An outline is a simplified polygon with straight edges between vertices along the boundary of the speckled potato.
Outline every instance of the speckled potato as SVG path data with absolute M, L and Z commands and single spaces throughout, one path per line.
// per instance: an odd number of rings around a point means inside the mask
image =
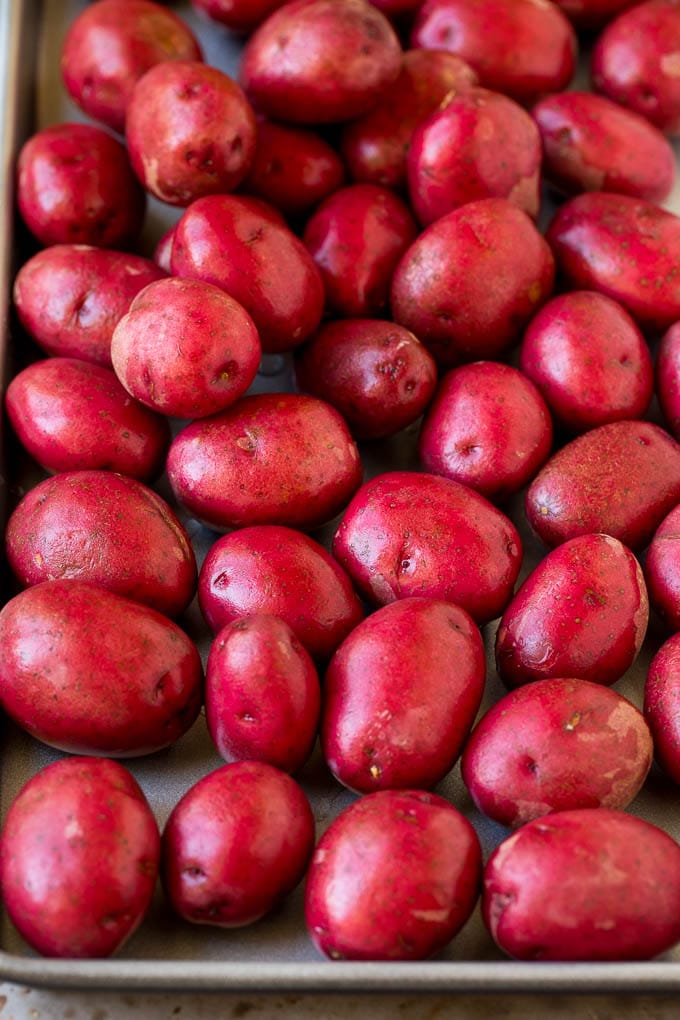
M 660 614 L 666 625 L 675 632 L 680 631 L 680 505 L 674 508 L 662 521 L 653 536 L 645 557 L 644 571 L 650 602 L 654 609 Z
M 652 660 L 645 683 L 644 696 L 644 714 L 652 733 L 654 741 L 655 757 L 674 782 L 680 784 L 680 634 L 675 634 L 663 643 Z
M 674 323 L 664 335 L 658 348 L 655 372 L 656 391 L 660 406 L 667 422 L 669 429 L 676 439 L 680 439 L 680 325 Z

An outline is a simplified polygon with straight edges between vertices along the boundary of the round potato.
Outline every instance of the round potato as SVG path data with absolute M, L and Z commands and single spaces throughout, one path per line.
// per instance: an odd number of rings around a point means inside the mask
M 653 735 L 656 758 L 675 783 L 680 783 L 680 634 L 673 634 L 658 650 L 651 663 L 645 684 L 644 699 L 644 714 Z

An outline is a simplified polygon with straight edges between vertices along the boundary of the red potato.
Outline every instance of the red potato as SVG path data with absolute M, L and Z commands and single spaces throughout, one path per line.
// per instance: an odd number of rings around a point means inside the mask
M 108 469 L 145 481 L 155 477 L 161 469 L 170 438 L 168 421 L 130 398 L 112 371 L 101 366 L 76 359 L 54 357 L 33 363 L 13 378 L 6 390 L 5 405 L 10 422 L 19 440 L 41 467 L 50 472 L 96 469 Z
M 395 324 L 381 320 L 349 319 L 324 323 L 296 359 L 295 371 L 297 384 L 300 388 L 332 404 L 344 417 L 354 435 L 360 439 L 374 439 L 392 435 L 413 422 L 421 415 L 433 395 L 437 380 L 436 365 L 430 354 L 411 332 Z
M 197 198 L 232 191 L 243 181 L 254 159 L 256 132 L 255 115 L 238 84 L 217 68 L 195 61 L 174 61 L 156 64 L 135 85 L 127 108 L 125 132 L 131 166 L 145 189 L 157 198 L 171 205 L 185 207 Z
M 680 846 L 662 829 L 629 814 L 604 808 L 587 808 L 561 812 L 528 823 L 503 842 L 494 852 L 485 867 L 482 913 L 491 935 L 505 953 L 520 960 L 624 961 L 650 959 L 671 948 L 680 938 Z
M 620 421 L 598 427 L 573 440 L 552 456 L 536 476 L 526 495 L 526 515 L 531 526 L 546 545 L 554 546 L 580 535 L 602 532 L 617 538 L 633 550 L 644 548 L 662 519 L 680 500 L 680 446 L 664 430 L 649 422 Z
M 421 224 L 427 225 L 466 203 L 490 197 L 505 198 L 534 219 L 538 215 L 540 201 L 541 141 L 536 123 L 524 109 L 506 95 L 480 88 L 470 88 L 460 93 L 447 97 L 438 109 L 414 130 L 407 158 L 408 187 L 412 206 Z
M 662 521 L 653 536 L 646 555 L 644 569 L 646 583 L 651 604 L 660 614 L 666 625 L 675 632 L 680 630 L 680 506 L 676 506 Z
M 541 309 L 530 323 L 520 346 L 520 366 L 522 373 L 538 387 L 556 421 L 575 432 L 582 432 L 617 420 L 643 418 L 653 397 L 654 375 L 650 351 L 640 331 L 622 306 L 605 295 L 592 291 L 574 291 L 554 298 Z
M 355 181 L 402 189 L 406 187 L 406 160 L 413 133 L 420 122 L 433 113 L 451 92 L 461 92 L 477 84 L 477 75 L 463 60 L 447 51 L 416 49 L 404 52 L 401 72 L 383 99 L 374 109 L 343 126 L 340 141 L 340 150 L 350 175 Z
M 547 814 L 581 808 L 606 808 L 622 810 L 637 796 L 651 767 L 653 752 L 652 736 L 641 712 L 617 692 L 582 679 L 554 679 L 538 681 L 509 693 L 486 712 L 467 741 L 461 761 L 462 778 L 480 812 L 501 825 L 514 828 Z
M 172 510 L 160 496 L 134 479 L 108 471 L 78 471 L 61 473 L 43 481 L 26 493 L 9 518 L 5 538 L 7 560 L 22 586 L 31 586 L 48 580 L 65 579 L 92 582 L 117 594 L 146 604 L 172 618 L 184 611 L 195 594 L 197 579 L 195 555 L 186 531 Z
M 430 351 L 442 368 L 452 367 L 462 361 L 497 358 L 514 343 L 529 320 L 551 294 L 554 282 L 554 260 L 549 247 L 530 219 L 505 199 L 489 198 L 470 203 L 448 214 L 425 229 L 402 257 L 392 278 L 391 301 L 393 319 L 413 332 Z
M 653 735 L 655 755 L 662 767 L 675 783 L 680 783 L 680 634 L 673 634 L 658 650 L 651 663 L 645 683 L 644 696 L 644 714 Z
M 634 5 L 638 0 L 554 0 L 557 4 L 577 27 L 588 30 L 600 28 L 626 8 Z
M 136 82 L 149 68 L 161 62 L 176 60 L 201 60 L 201 47 L 186 23 L 169 10 L 149 0 L 100 0 L 84 9 L 70 24 L 62 46 L 61 71 L 65 86 L 71 97 L 85 113 L 120 133 L 124 132 L 127 107 Z
M 145 208 L 145 194 L 131 170 L 124 145 L 98 127 L 86 124 L 66 123 L 47 127 L 33 135 L 22 147 L 18 160 L 17 201 L 22 218 L 33 235 L 44 245 L 78 243 L 107 248 L 126 248 L 134 242 L 141 229 Z
M 213 527 L 221 530 L 260 524 L 278 524 L 305 530 L 315 529 L 331 519 L 345 506 L 362 481 L 362 467 L 358 450 L 341 415 L 327 403 L 305 394 L 268 393 L 244 397 L 225 412 L 187 425 L 173 440 L 167 458 L 167 473 L 176 498 L 193 515 Z
M 418 13 L 410 40 L 412 46 L 450 50 L 471 65 L 478 74 L 482 86 L 505 94 L 522 103 L 529 102 L 544 94 L 564 90 L 573 77 L 576 57 L 576 38 L 568 20 L 556 6 L 543 0 L 425 0 Z
M 664 329 L 680 318 L 680 279 L 677 273 L 677 264 L 680 259 L 680 218 L 650 203 L 628 196 L 592 191 L 570 199 L 559 208 L 548 229 L 546 236 L 553 250 L 558 266 L 569 288 L 599 291 L 620 302 L 643 328 Z
M 666 138 L 644 118 L 604 97 L 587 92 L 574 91 L 551 95 L 540 101 L 532 112 L 540 131 L 543 147 L 543 175 L 552 185 L 569 194 L 585 191 L 610 191 L 661 203 L 671 192 L 676 176 L 675 153 Z
M 332 146 L 318 134 L 310 130 L 276 123 L 260 118 L 257 123 L 257 134 L 254 158 L 241 190 L 259 197 L 273 205 L 287 216 L 296 217 L 306 214 L 316 205 L 344 184 L 345 172 L 342 161 Z
M 680 48 L 680 10 L 675 0 L 647 0 L 625 11 L 608 24 L 597 40 L 593 51 L 591 69 L 594 88 L 619 104 L 640 114 L 665 133 L 673 135 L 680 133 L 680 82 L 678 72 L 678 52 Z
M 324 289 L 320 273 L 305 246 L 286 226 L 282 217 L 273 207 L 256 198 L 229 196 L 208 196 L 191 204 L 176 225 L 172 246 L 171 263 L 173 275 L 199 279 L 222 288 L 248 311 L 257 327 L 263 350 L 269 353 L 288 351 L 304 342 L 319 325 L 323 313 Z
M 514 687 L 534 681 L 564 677 L 582 679 L 605 685 L 613 684 L 627 671 L 637 657 L 646 633 L 649 615 L 649 602 L 642 571 L 638 561 L 622 543 L 606 534 L 585 534 L 565 542 L 549 553 L 528 576 L 505 610 L 496 635 L 495 653 L 498 672 L 507 686 Z
M 172 246 L 174 238 L 175 226 L 174 223 L 161 237 L 156 244 L 153 253 L 153 261 L 167 274 L 171 274 L 171 264 Z
M 146 798 L 132 775 L 118 762 L 87 757 L 61 759 L 41 769 L 23 786 L 7 812 L 0 844 L 0 887 L 4 904 L 15 927 L 31 947 L 47 957 L 86 958 L 109 956 L 122 946 L 141 923 L 151 903 L 159 867 L 160 839 L 157 825 Z
M 310 806 L 301 788 L 287 775 L 265 763 L 248 761 L 228 764 L 207 775 L 187 791 L 171 813 L 163 832 L 162 855 L 162 875 L 165 892 L 174 910 L 184 919 L 197 924 L 237 927 L 253 923 L 274 908 L 301 881 L 314 846 L 314 820 Z
M 673 323 L 662 338 L 657 354 L 655 374 L 656 378 L 656 391 L 659 403 L 670 430 L 676 439 L 680 439 L 680 324 Z
M 430 789 L 446 775 L 453 766 L 470 731 L 482 699 L 486 673 L 483 643 L 478 629 L 471 617 L 456 605 L 426 598 L 406 598 L 378 610 L 358 625 L 336 651 L 325 674 L 321 740 L 324 757 L 333 775 L 343 784 L 359 794 L 394 788 Z
M 417 235 L 417 226 L 407 205 L 390 190 L 371 184 L 354 184 L 338 190 L 324 201 L 308 220 L 302 239 L 321 272 L 325 288 L 327 307 L 336 315 L 347 317 L 368 317 L 378 315 L 387 305 L 392 277 L 398 261 Z
M 219 288 L 201 281 L 174 277 L 153 283 L 136 296 L 129 309 L 116 326 L 111 343 L 111 354 L 114 371 L 128 393 L 143 404 L 165 415 L 183 418 L 200 418 L 222 411 L 244 395 L 256 376 L 261 356 L 261 345 L 253 320 L 241 305 Z
M 274 11 L 284 4 L 287 0 L 191 0 L 191 4 L 197 11 L 205 13 L 211 19 L 225 25 L 233 31 L 247 33 L 252 31 Z
M 286 622 L 275 616 L 260 614 L 234 620 L 219 631 L 210 649 L 206 670 L 206 720 L 211 737 L 218 751 L 227 761 L 240 760 L 262 761 L 292 774 L 305 765 L 315 741 L 320 713 L 320 693 L 319 678 L 311 658 Z
M 200 570 L 198 586 L 199 607 L 208 625 L 216 632 L 232 621 L 256 614 L 269 614 L 281 618 L 293 631 L 296 637 L 315 660 L 326 661 L 364 616 L 362 605 L 353 588 L 349 577 L 336 560 L 317 542 L 301 533 L 285 527 L 264 525 L 245 528 L 220 537 L 210 549 Z
M 372 5 L 361 0 L 294 0 L 274 12 L 259 26 L 246 45 L 240 67 L 240 80 L 248 97 L 257 109 L 272 119 L 298 123 L 319 124 L 345 121 L 361 115 L 377 104 L 399 73 L 402 53 L 399 41 L 387 18 Z
M 71 753 L 124 757 L 148 754 L 170 745 L 186 732 L 197 717 L 202 701 L 202 666 L 196 647 L 177 625 L 153 609 L 87 582 L 54 579 L 28 588 L 9 601 L 0 613 L 0 701 L 5 712 L 31 735 L 49 745 Z
M 374 604 L 384 605 L 399 599 L 418 596 L 453 602 L 468 612 L 478 624 L 483 624 L 500 615 L 510 600 L 522 559 L 521 540 L 512 522 L 478 493 L 459 483 L 433 475 L 397 471 L 378 476 L 362 486 L 349 504 L 333 540 L 333 554 L 351 577 L 359 592 Z
M 164 277 L 164 270 L 141 256 L 82 245 L 54 245 L 39 252 L 23 264 L 16 277 L 14 285 L 14 304 L 23 326 L 47 354 L 65 357 L 72 357 L 111 367 L 110 346 L 113 329 L 139 291 L 149 284 Z
M 477 362 L 453 370 L 443 377 L 423 423 L 419 438 L 420 458 L 426 470 L 469 486 L 490 500 L 504 500 L 531 480 L 550 453 L 553 433 L 549 411 L 537 388 L 515 368 L 496 362 Z
M 423 0 L 370 0 L 370 2 L 387 16 L 391 18 L 399 18 L 405 15 L 410 15 L 416 12 Z
M 456 808 L 436 794 L 412 791 L 382 791 L 362 797 L 337 816 L 322 836 L 310 863 L 305 893 L 305 919 L 314 946 L 333 960 L 420 960 L 442 948 L 460 931 L 474 909 L 479 893 L 482 865 L 480 843 L 472 826 Z

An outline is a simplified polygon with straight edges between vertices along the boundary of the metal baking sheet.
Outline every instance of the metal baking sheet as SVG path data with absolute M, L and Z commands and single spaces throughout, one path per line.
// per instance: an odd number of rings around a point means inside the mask
M 173 916 L 159 890 L 146 921 L 114 958 L 103 960 L 46 960 L 36 955 L 17 934 L 3 912 L 0 918 L 0 978 L 37 986 L 160 990 L 273 991 L 546 992 L 667 992 L 680 990 L 680 947 L 654 962 L 615 964 L 528 964 L 511 961 L 501 955 L 483 926 L 478 909 L 463 930 L 438 958 L 420 963 L 371 963 L 331 962 L 321 958 L 309 941 L 303 922 L 301 886 L 280 911 L 245 929 L 227 930 L 191 925 Z M 58 59 L 65 28 L 85 3 L 81 0 L 0 0 L 0 107 L 1 115 L 0 286 L 2 383 L 7 381 L 11 360 L 27 343 L 9 315 L 12 278 L 25 253 L 13 219 L 13 165 L 20 143 L 36 129 L 59 120 L 83 119 L 67 100 L 59 80 Z M 188 734 L 170 749 L 126 763 L 143 787 L 161 827 L 183 793 L 201 777 L 223 763 L 211 746 L 202 715 Z M 0 742 L 0 815 L 3 819 L 12 798 L 35 771 L 62 756 L 3 721 Z M 629 810 L 663 827 L 680 841 L 680 791 L 654 767 L 644 789 Z M 332 780 L 317 751 L 299 778 L 312 803 L 319 833 L 354 796 Z M 233 73 L 238 58 L 239 44 L 228 32 L 196 16 L 185 2 L 173 5 L 189 21 L 204 45 L 207 61 Z M 362 450 L 367 473 L 416 466 L 414 426 L 384 444 L 365 444 Z M 457 768 L 436 788 L 470 818 L 478 831 L 486 857 L 508 831 L 476 813 Z M 0 472 L 0 512 L 41 475 L 27 468 L 17 450 L 11 447 Z M 653 626 L 638 663 L 616 687 L 640 706 L 646 666 L 662 634 Z M 269 358 L 254 388 L 278 391 L 292 386 L 289 360 Z M 144 238 L 146 252 L 179 213 L 151 201 Z M 519 497 L 510 509 L 526 547 L 523 577 L 542 555 L 522 520 Z M 210 639 L 194 602 L 181 621 L 205 655 Z M 185 517 L 200 561 L 217 535 Z M 483 710 L 505 691 L 490 664 Z M 493 663 L 494 624 L 484 634 L 489 664 Z M 327 542 L 334 529 L 332 525 L 316 536 Z M 160 491 L 169 498 L 167 483 L 160 482 Z M 670 206 L 680 208 L 676 194 Z

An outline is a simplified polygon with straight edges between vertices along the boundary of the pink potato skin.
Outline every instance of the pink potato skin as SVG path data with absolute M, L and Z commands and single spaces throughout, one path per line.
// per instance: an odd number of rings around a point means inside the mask
M 658 349 L 655 373 L 656 379 L 656 391 L 660 405 L 668 425 L 669 429 L 676 439 L 680 439 L 680 323 L 674 324 L 665 332 Z
M 259 336 L 251 317 L 240 304 L 220 289 L 199 280 L 168 278 L 151 285 L 138 294 L 115 328 L 111 346 L 112 363 L 118 378 L 128 392 L 143 404 L 165 415 L 183 418 L 200 418 L 222 411 L 244 395 L 256 376 L 261 356 Z
M 325 288 L 327 307 L 336 315 L 347 317 L 371 317 L 383 311 L 388 302 L 391 281 L 396 265 L 417 234 L 416 224 L 406 203 L 390 190 L 371 184 L 354 184 L 338 190 L 324 201 L 307 222 L 303 235 L 303 241 L 321 272 Z
M 174 239 L 175 225 L 173 224 L 168 230 L 164 232 L 155 245 L 153 253 L 153 261 L 157 265 L 167 274 L 171 274 L 171 263 L 172 247 Z
M 111 368 L 110 345 L 114 328 L 138 292 L 151 283 L 161 279 L 166 275 L 164 269 L 141 256 L 83 245 L 54 245 L 39 252 L 23 264 L 16 277 L 14 285 L 14 304 L 23 326 L 47 354 L 90 361 Z
M 315 660 L 325 662 L 364 616 L 362 605 L 347 574 L 322 545 L 302 533 L 289 528 L 263 525 L 246 528 L 220 537 L 209 551 L 199 572 L 198 597 L 200 609 L 208 625 L 216 632 L 232 621 L 255 614 L 269 614 L 281 618 L 293 631 L 297 638 Z
M 174 61 L 159 64 L 149 70 L 136 84 L 129 102 L 126 118 L 126 138 L 131 165 L 146 190 L 165 203 L 185 207 L 197 198 L 232 191 L 242 182 L 254 158 L 256 131 L 255 115 L 238 84 L 220 69 L 195 61 Z
M 205 14 L 212 20 L 225 25 L 233 31 L 243 33 L 249 33 L 277 9 L 284 4 L 287 0 L 191 0 L 191 4 L 196 10 Z
M 495 362 L 476 362 L 453 370 L 442 378 L 423 423 L 419 438 L 420 458 L 426 470 L 469 486 L 491 501 L 502 501 L 530 481 L 547 458 L 552 447 L 553 427 L 548 409 L 537 388 L 514 367 Z
M 531 822 L 516 831 L 495 850 L 485 868 L 481 915 L 495 941 L 504 952 L 518 960 L 617 961 L 650 959 L 671 948 L 680 938 L 680 847 L 668 833 L 633 815 L 604 808 L 586 808 L 560 812 Z
M 130 398 L 112 371 L 101 366 L 76 359 L 54 357 L 33 363 L 14 377 L 7 388 L 5 402 L 10 421 L 21 443 L 41 466 L 51 472 L 94 469 L 108 469 L 145 481 L 155 477 L 161 468 L 170 437 L 168 421 Z
M 421 415 L 435 391 L 437 372 L 435 362 L 424 346 L 406 329 L 386 321 L 369 319 L 349 319 L 324 323 L 296 359 L 295 371 L 297 384 L 301 389 L 329 402 L 343 415 L 353 434 L 360 439 L 375 439 L 392 435 L 413 422 Z
M 177 60 L 201 60 L 201 48 L 186 23 L 169 10 L 147 0 L 100 0 L 81 12 L 71 23 L 62 46 L 61 67 L 64 84 L 72 99 L 90 116 L 122 134 L 124 130 L 126 110 L 136 82 L 149 68 L 161 62 Z
M 119 949 L 140 924 L 151 902 L 159 867 L 160 839 L 157 823 L 138 783 L 121 764 L 109 760 L 79 756 L 60 760 L 41 769 L 23 787 L 8 809 L 0 844 L 0 887 L 5 908 L 22 937 L 45 957 L 104 958 Z
M 202 698 L 202 666 L 196 647 L 177 625 L 153 609 L 86 582 L 54 579 L 28 588 L 9 601 L 0 613 L 0 700 L 6 713 L 31 735 L 49 745 L 71 753 L 124 757 L 148 754 L 170 745 L 188 730 L 198 715 Z
M 377 476 L 362 486 L 349 504 L 333 540 L 333 554 L 349 574 L 360 593 L 374 604 L 382 605 L 413 596 L 419 596 L 453 602 L 468 612 L 478 624 L 486 623 L 501 614 L 510 600 L 522 558 L 521 540 L 512 522 L 484 498 L 466 486 L 431 474 L 397 471 Z
M 542 151 L 539 131 L 532 117 L 515 101 L 499 93 L 480 88 L 471 88 L 446 98 L 438 109 L 416 127 L 412 137 L 407 159 L 408 186 L 412 206 L 420 223 L 426 226 L 458 207 L 475 200 L 493 197 L 504 198 L 535 219 L 539 210 Z
M 279 617 L 261 614 L 234 620 L 219 631 L 210 649 L 206 670 L 206 719 L 209 732 L 218 751 L 227 761 L 240 760 L 262 761 L 289 773 L 294 773 L 303 766 L 310 754 L 315 741 L 319 719 L 321 694 L 318 675 L 312 660 L 289 626 Z
M 286 216 L 292 218 L 305 215 L 316 205 L 344 184 L 345 170 L 342 161 L 331 145 L 315 132 L 307 129 L 280 124 L 261 118 L 257 120 L 257 134 L 254 158 L 242 186 L 242 191 L 256 196 L 272 204 Z
M 145 208 L 145 195 L 131 169 L 124 146 L 104 130 L 89 124 L 65 123 L 47 127 L 35 134 L 22 146 L 18 159 L 17 204 L 27 227 L 42 245 L 77 243 L 107 248 L 127 248 L 134 242 L 141 229 Z
M 543 147 L 543 175 L 551 183 L 568 194 L 590 191 L 611 191 L 654 202 L 662 202 L 671 192 L 676 176 L 675 152 L 664 136 L 644 118 L 604 97 L 588 92 L 575 91 L 551 95 L 540 101 L 532 112 L 540 130 Z
M 614 683 L 626 672 L 638 655 L 647 629 L 649 613 L 648 597 L 641 567 L 630 551 L 619 541 L 606 534 L 585 534 L 565 542 L 547 554 L 528 576 L 505 610 L 497 632 L 495 649 L 497 669 L 505 684 L 511 688 L 537 680 L 564 677 L 579 678 L 606 685 Z
M 165 892 L 174 910 L 184 919 L 197 924 L 237 927 L 253 923 L 276 906 L 301 881 L 314 846 L 314 818 L 305 794 L 290 776 L 263 762 L 245 761 L 225 765 L 209 774 L 189 789 L 173 810 L 165 826 L 162 843 L 162 876 Z
M 443 217 L 425 229 L 403 255 L 394 273 L 391 289 L 392 318 L 411 331 L 430 350 L 441 368 L 450 368 L 463 361 L 497 358 L 516 341 L 529 320 L 551 294 L 554 282 L 554 259 L 549 247 L 528 216 L 504 199 L 490 198 L 469 203 Z
M 630 702 L 611 689 L 580 679 L 565 678 L 538 681 L 509 693 L 487 711 L 468 738 L 461 761 L 462 778 L 479 810 L 497 823 L 514 828 L 554 811 L 603 807 L 623 811 L 639 792 L 651 767 L 653 752 L 652 736 L 641 712 Z
M 172 245 L 171 266 L 174 275 L 199 279 L 222 288 L 249 312 L 259 332 L 263 350 L 269 353 L 288 351 L 300 344 L 318 327 L 323 313 L 324 289 L 320 273 L 305 246 L 286 226 L 282 216 L 272 206 L 255 198 L 228 195 L 204 197 L 192 203 L 177 224 Z
M 63 579 L 92 582 L 117 594 L 146 604 L 167 616 L 175 617 L 184 611 L 195 594 L 197 579 L 196 559 L 188 535 L 173 511 L 159 495 L 134 479 L 108 471 L 78 471 L 60 473 L 39 483 L 24 496 L 9 518 L 5 538 L 7 560 L 22 586 L 31 586 L 48 580 Z
M 373 6 L 363 0 L 294 0 L 276 11 L 254 32 L 245 48 L 240 67 L 240 79 L 246 93 L 256 109 L 272 119 L 298 123 L 321 124 L 345 121 L 359 116 L 375 106 L 398 76 L 402 53 L 399 41 L 387 18 Z
M 374 109 L 343 126 L 340 143 L 340 150 L 351 177 L 356 181 L 404 190 L 406 186 L 406 160 L 413 133 L 420 122 L 432 114 L 452 91 L 461 92 L 477 83 L 477 75 L 463 60 L 446 51 L 415 49 L 404 52 L 401 72 L 383 99 Z
M 391 790 L 375 792 L 359 799 L 336 817 L 320 839 L 309 868 L 305 894 L 305 918 L 310 937 L 318 949 L 333 960 L 418 960 L 428 957 L 447 944 L 465 924 L 478 900 L 482 863 L 479 839 L 467 819 L 450 803 L 432 792 Z
M 563 91 L 570 82 L 575 70 L 576 38 L 568 20 L 556 6 L 539 0 L 426 0 L 419 9 L 410 40 L 411 46 L 432 49 L 448 49 L 469 63 L 477 73 L 482 86 L 505 94 L 522 103 L 530 102 L 547 93 Z
M 654 742 L 655 757 L 675 784 L 680 784 L 680 634 L 675 634 L 663 643 L 652 660 L 645 683 L 643 712 L 652 733 Z
M 605 533 L 617 538 L 634 551 L 645 547 L 662 518 L 680 501 L 680 447 L 665 430 L 649 422 L 621 421 L 601 426 L 577 437 L 552 456 L 539 472 L 529 488 L 526 498 L 526 515 L 531 526 L 546 545 L 554 546 L 577 536 L 592 533 Z
M 269 393 L 244 397 L 225 412 L 187 425 L 172 441 L 165 466 L 176 498 L 196 517 L 213 527 L 222 530 L 260 524 L 278 524 L 309 531 L 327 522 L 346 505 L 362 480 L 362 467 L 358 450 L 341 415 L 327 403 L 305 394 Z
M 379 609 L 360 623 L 337 649 L 325 674 L 321 740 L 323 755 L 331 771 L 342 784 L 359 793 L 398 788 L 430 789 L 451 770 L 471 729 L 482 699 L 486 670 L 483 644 L 476 624 L 465 611 L 449 603 L 422 598 L 406 598 Z
M 596 29 L 600 28 L 627 8 L 633 5 L 640 0 L 554 0 L 557 4 L 578 28 L 589 29 Z
M 593 51 L 591 69 L 594 88 L 616 102 L 642 115 L 663 132 L 672 135 L 680 134 L 680 84 L 677 67 L 677 53 L 680 48 L 680 11 L 674 0 L 648 0 L 622 13 L 608 24 L 598 38 Z
M 620 302 L 643 328 L 666 329 L 680 317 L 680 283 L 676 270 L 680 255 L 680 218 L 656 205 L 629 196 L 600 192 L 588 192 L 568 200 L 557 211 L 546 234 L 561 272 L 569 289 L 596 290 Z
M 644 568 L 645 578 L 651 604 L 661 616 L 666 626 L 675 632 L 680 630 L 680 506 L 676 506 L 662 521 L 656 531 L 647 550 Z
M 593 291 L 573 291 L 554 298 L 541 309 L 530 323 L 520 346 L 520 369 L 539 389 L 556 421 L 574 432 L 582 432 L 617 420 L 643 418 L 651 401 L 654 387 L 653 365 L 648 345 L 634 322 L 622 306 L 607 296 Z

